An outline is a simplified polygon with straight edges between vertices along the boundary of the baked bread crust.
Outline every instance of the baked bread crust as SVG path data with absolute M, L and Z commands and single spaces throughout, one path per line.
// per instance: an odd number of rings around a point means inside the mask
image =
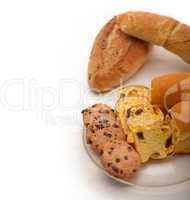
M 145 61 L 148 55 L 150 47 L 148 43 L 135 38 L 131 37 L 126 34 L 122 32 L 116 24 L 116 17 L 112 18 L 101 30 L 98 34 L 96 38 L 92 49 L 88 66 L 88 80 L 90 88 L 94 91 L 100 92 L 104 92 L 110 90 L 129 78 L 138 71 Z
M 117 17 L 117 23 L 121 30 L 125 33 L 143 40 L 163 47 L 181 57 L 185 62 L 190 63 L 190 27 L 170 17 L 160 15 L 146 12 L 135 11 L 137 12 L 127 12 L 118 16 Z

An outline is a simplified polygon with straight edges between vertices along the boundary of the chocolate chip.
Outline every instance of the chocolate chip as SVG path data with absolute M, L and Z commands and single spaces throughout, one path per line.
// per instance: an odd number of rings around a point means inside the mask
M 118 159 L 117 157 L 115 161 L 117 162 L 115 163 L 117 163 L 121 162 L 120 161 L 119 157 Z
M 165 147 L 168 148 L 172 145 L 172 136 L 170 136 L 167 140 L 165 144 Z
M 92 144 L 93 142 L 89 139 L 87 142 L 88 144 Z
M 120 170 L 120 174 L 123 174 L 123 170 Z
M 137 170 L 135 169 L 133 171 L 135 174 Z
M 90 125 L 89 123 L 85 123 L 85 125 L 86 127 Z
M 97 124 L 96 127 L 98 129 L 103 129 L 104 127 L 104 125 L 102 124 Z
M 113 136 L 111 134 L 107 134 L 107 137 L 111 138 Z
M 110 167 L 112 163 L 108 162 L 110 163 L 107 163 L 107 166 Z
M 130 151 L 132 151 L 132 147 L 129 146 L 128 149 Z
M 104 120 L 100 121 L 100 123 L 108 123 L 110 121 L 106 119 L 102 119 Z
M 119 173 L 119 169 L 115 166 L 114 165 L 111 167 L 112 169 L 115 173 Z
M 95 131 L 93 127 L 91 125 L 90 130 L 92 133 L 95 133 Z
M 81 111 L 81 115 L 82 114 L 88 111 L 87 110 L 87 109 L 85 109 Z
M 94 104 L 93 106 L 92 104 L 92 108 L 96 107 L 97 105 L 98 104 Z
M 143 132 L 138 132 L 136 133 L 139 139 L 144 139 L 144 135 Z
M 128 160 L 128 156 L 124 156 L 124 160 Z
M 116 124 L 111 125 L 115 128 L 119 128 L 119 126 L 120 125 Z
M 140 107 L 139 109 L 137 109 L 135 113 L 136 115 L 140 115 L 143 111 Z
M 131 108 L 129 108 L 128 110 L 127 108 L 126 118 L 129 118 L 131 113 Z
M 104 152 L 103 150 L 100 150 L 100 156 L 102 156 Z
M 112 136 L 112 134 L 105 132 L 104 131 L 104 136 L 111 138 Z
M 115 110 L 113 109 L 110 110 L 113 112 L 115 112 Z

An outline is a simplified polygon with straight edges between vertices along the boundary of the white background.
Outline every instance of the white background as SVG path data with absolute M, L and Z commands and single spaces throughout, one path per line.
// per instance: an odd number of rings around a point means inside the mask
M 91 47 L 98 30 L 114 15 L 129 10 L 144 10 L 169 15 L 190 24 L 189 4 L 187 0 L 174 1 L 166 0 L 153 1 L 145 0 L 109 0 L 105 1 L 99 0 L 92 1 L 86 0 L 77 1 L 71 0 L 67 1 L 59 0 L 42 0 L 22 1 L 0 0 L 0 7 L 0 200 L 7 200 L 47 200 L 76 199 L 105 200 L 116 199 L 121 200 L 126 199 L 130 200 L 145 199 L 149 198 L 155 200 L 165 199 L 170 200 L 188 200 L 190 193 L 190 184 L 182 185 L 174 189 L 146 191 L 131 187 L 121 186 L 104 176 L 88 157 L 82 145 L 82 126 L 80 116 L 80 110 L 90 103 L 97 101 L 97 97 L 89 92 L 86 80 L 87 63 Z M 151 78 L 159 74 L 174 71 L 187 71 L 189 67 L 178 58 L 159 48 L 155 48 L 149 59 L 142 70 L 127 83 L 137 83 L 149 85 Z M 102 96 L 100 101 L 107 99 Z

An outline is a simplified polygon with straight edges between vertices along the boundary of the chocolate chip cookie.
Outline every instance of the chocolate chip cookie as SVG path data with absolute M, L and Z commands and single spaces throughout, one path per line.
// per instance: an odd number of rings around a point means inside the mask
M 113 142 L 117 140 L 125 140 L 125 135 L 121 127 L 120 121 L 118 116 L 117 113 L 115 113 L 113 109 L 108 106 L 104 104 L 96 104 L 82 111 L 84 124 L 86 131 L 86 139 L 88 144 L 91 144 L 93 151 L 101 155 L 103 147 L 106 142 Z
M 86 132 L 87 143 L 91 145 L 92 150 L 96 153 L 100 155 L 102 155 L 103 151 L 104 145 L 108 142 L 114 143 L 118 141 L 123 141 L 125 140 L 125 136 L 121 128 L 116 125 L 117 126 L 113 126 L 97 130 L 93 133 L 88 128 Z
M 109 143 L 109 142 L 104 145 L 103 152 L 101 158 L 101 162 L 106 171 L 111 175 L 118 178 L 122 179 L 126 181 L 133 177 L 139 168 L 141 163 L 140 157 L 138 153 L 135 151 L 133 147 L 126 142 L 121 142 Z
M 90 107 L 86 109 L 85 108 L 82 112 L 84 125 L 86 128 L 90 125 L 92 126 L 92 125 L 96 127 L 98 125 L 99 125 L 101 129 L 101 125 L 108 126 L 108 122 L 107 119 L 104 118 L 109 117 L 109 120 L 114 121 L 116 120 L 114 119 L 118 117 L 117 116 L 114 111 L 113 109 L 112 109 L 108 106 L 104 104 L 95 104 Z

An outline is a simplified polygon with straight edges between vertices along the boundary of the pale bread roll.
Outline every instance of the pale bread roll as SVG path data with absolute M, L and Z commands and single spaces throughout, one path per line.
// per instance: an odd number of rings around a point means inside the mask
M 92 49 L 88 66 L 88 80 L 90 88 L 95 91 L 100 92 L 104 92 L 110 90 L 114 87 L 117 86 L 128 79 L 139 70 L 139 69 L 144 63 L 148 55 L 150 48 L 150 44 L 135 38 L 133 38 L 122 32 L 116 24 L 116 18 L 113 18 L 101 29 L 96 38 Z

